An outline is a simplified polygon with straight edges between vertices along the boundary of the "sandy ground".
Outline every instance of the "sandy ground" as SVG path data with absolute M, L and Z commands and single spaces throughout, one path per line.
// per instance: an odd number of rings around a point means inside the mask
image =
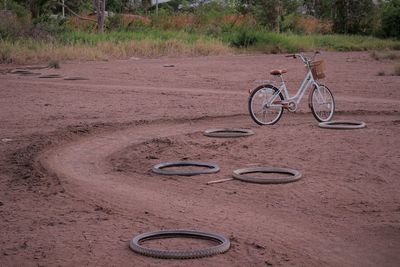
M 391 73 L 395 61 L 374 61 L 367 52 L 345 53 L 326 53 L 322 55 L 327 61 L 327 77 L 323 82 L 329 86 L 336 98 L 337 112 L 334 119 L 360 120 L 367 123 L 367 128 L 356 130 L 331 130 L 319 128 L 308 108 L 306 96 L 297 113 L 286 113 L 275 126 L 258 126 L 251 120 L 247 110 L 248 90 L 271 78 L 267 73 L 273 68 L 288 68 L 287 80 L 293 94 L 304 73 L 301 63 L 280 55 L 247 55 L 189 58 L 134 59 L 108 62 L 68 62 L 61 64 L 61 69 L 40 70 L 36 72 L 87 77 L 85 81 L 72 81 L 6 74 L 0 75 L 0 266 L 336 266 L 400 266 L 400 151 L 400 76 L 378 76 L 379 72 Z M 203 230 L 224 234 L 231 239 L 231 249 L 226 253 L 206 258 L 187 260 L 168 260 L 149 258 L 132 252 L 128 245 L 133 236 L 143 232 L 177 228 Z M 207 186 L 207 181 L 231 177 L 232 170 L 250 166 L 286 167 L 299 170 L 304 177 L 298 182 L 278 185 L 250 184 L 236 180 Z M 152 166 L 160 162 L 186 159 L 217 163 L 221 169 L 218 173 L 187 177 L 179 176 L 161 176 L 150 172 Z M 256 135 L 244 138 L 226 139 L 205 137 L 201 132 L 214 127 L 250 127 Z M 205 245 L 185 240 L 176 240 L 169 243 L 153 241 L 151 245 L 161 247 L 193 247 Z M 0 66 L 4 69 L 16 66 Z

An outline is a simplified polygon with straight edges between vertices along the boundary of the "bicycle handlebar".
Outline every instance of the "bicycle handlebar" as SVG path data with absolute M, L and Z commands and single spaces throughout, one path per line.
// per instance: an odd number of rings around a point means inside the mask
M 291 57 L 295 59 L 298 57 L 300 57 L 305 64 L 309 64 L 308 63 L 313 61 L 317 54 L 320 54 L 320 51 L 315 51 L 313 56 L 309 58 L 306 57 L 303 53 L 295 54 L 286 55 L 285 57 Z

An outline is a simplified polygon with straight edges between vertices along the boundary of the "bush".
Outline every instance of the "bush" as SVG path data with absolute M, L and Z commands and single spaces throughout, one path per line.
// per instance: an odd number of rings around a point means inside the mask
M 24 31 L 25 31 L 24 26 L 19 20 L 15 14 L 10 12 L 11 13 L 6 14 L 5 12 L 1 11 L 0 20 L 0 39 L 14 38 L 21 35 Z
M 29 12 L 22 6 L 10 0 L 7 5 L 7 10 L 0 10 L 0 39 L 9 38 L 14 38 L 25 35 L 30 29 L 30 19 Z
M 34 27 L 37 31 L 45 32 L 51 35 L 56 34 L 60 32 L 62 32 L 66 30 L 66 19 L 59 16 L 55 16 L 43 15 L 45 16 L 41 16 L 33 21 Z
M 2 10 L 7 11 L 5 10 L 11 11 L 20 19 L 30 20 L 30 14 L 28 10 L 22 5 L 13 1 L 8 0 L 7 2 L 4 2 L 5 5 L 0 5 Z M 3 4 L 3 2 L 2 0 L 2 3 L 0 4 Z
M 115 14 L 112 16 L 108 16 L 106 19 L 106 29 L 112 31 L 114 30 L 119 31 L 124 29 L 125 28 L 123 18 L 124 17 L 120 14 Z
M 258 38 L 256 32 L 251 30 L 249 27 L 243 26 L 245 27 L 240 27 L 238 31 L 237 32 L 233 34 L 232 38 L 230 41 L 230 45 L 239 48 L 246 48 L 254 45 L 258 42 Z

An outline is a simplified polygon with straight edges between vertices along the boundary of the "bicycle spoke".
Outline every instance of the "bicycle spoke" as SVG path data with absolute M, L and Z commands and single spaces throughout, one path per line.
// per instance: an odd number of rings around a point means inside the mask
M 271 124 L 275 123 L 280 117 L 282 113 L 283 109 L 282 105 L 278 104 L 283 100 L 278 90 L 272 86 L 266 85 L 267 86 L 257 88 L 252 94 L 249 99 L 249 110 L 252 117 L 257 123 L 262 125 Z
M 320 121 L 326 121 L 330 120 L 333 114 L 334 110 L 334 102 L 333 97 L 331 93 L 327 87 L 321 85 L 314 89 L 312 93 L 312 110 L 315 117 Z

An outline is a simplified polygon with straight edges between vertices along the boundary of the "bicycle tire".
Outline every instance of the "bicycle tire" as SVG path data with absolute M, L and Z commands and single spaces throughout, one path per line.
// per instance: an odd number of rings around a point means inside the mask
M 218 172 L 220 169 L 218 165 L 216 164 L 197 161 L 176 161 L 172 162 L 164 162 L 157 164 L 152 167 L 152 171 L 158 174 L 167 175 L 177 175 L 188 176 L 202 174 L 208 174 Z M 182 166 L 195 166 L 206 167 L 209 169 L 195 170 L 165 170 L 162 168 L 171 167 L 179 167 Z
M 236 179 L 243 181 L 252 183 L 267 184 L 276 184 L 289 183 L 294 182 L 299 180 L 302 176 L 300 172 L 296 170 L 284 168 L 266 167 L 253 167 L 251 168 L 246 168 L 235 170 L 232 175 Z M 256 172 L 269 173 L 279 173 L 290 174 L 292 177 L 284 178 L 262 178 L 249 176 L 243 174 L 254 173 Z
M 366 127 L 366 123 L 361 121 L 330 121 L 328 122 L 323 122 L 319 123 L 319 127 L 323 128 L 332 129 L 359 129 L 364 128 Z
M 280 107 L 279 112 L 278 110 L 278 115 L 274 117 L 274 119 L 268 122 L 262 121 L 258 118 L 254 109 L 253 108 L 253 102 L 256 94 L 262 89 L 267 88 L 272 90 L 275 92 L 279 91 L 277 88 L 272 85 L 268 84 L 264 84 L 257 87 L 252 91 L 248 99 L 248 108 L 250 115 L 254 122 L 255 122 L 260 125 L 272 125 L 278 122 L 280 119 L 283 113 L 283 107 Z M 279 97 L 281 101 L 284 100 L 282 93 L 279 93 Z M 264 112 L 264 108 L 263 106 L 263 110 Z
M 211 137 L 220 137 L 222 138 L 227 137 L 233 137 L 231 138 L 237 137 L 241 137 L 253 135 L 254 133 L 253 131 L 249 129 L 235 128 L 217 128 L 213 129 L 209 129 L 205 130 L 203 134 L 206 136 Z
M 331 120 L 334 114 L 335 110 L 335 101 L 332 93 L 329 88 L 325 85 L 321 84 L 318 84 L 320 88 L 324 88 L 329 94 L 332 100 L 332 107 L 329 116 L 325 119 L 321 118 L 317 113 L 316 109 L 314 106 L 313 98 L 314 94 L 318 88 L 315 85 L 309 96 L 309 107 L 315 119 L 319 122 L 326 122 Z
M 229 250 L 230 246 L 230 240 L 223 235 L 215 233 L 198 231 L 193 230 L 177 229 L 179 230 L 164 230 L 144 233 L 136 236 L 131 240 L 129 245 L 131 249 L 135 252 L 143 255 L 157 258 L 174 259 L 191 259 L 195 258 L 208 257 L 214 255 L 223 253 Z M 182 237 L 199 238 L 214 241 L 220 244 L 214 246 L 205 248 L 188 250 L 167 250 L 157 249 L 145 247 L 141 245 L 142 242 L 147 240 L 165 238 L 171 238 L 173 237 Z

